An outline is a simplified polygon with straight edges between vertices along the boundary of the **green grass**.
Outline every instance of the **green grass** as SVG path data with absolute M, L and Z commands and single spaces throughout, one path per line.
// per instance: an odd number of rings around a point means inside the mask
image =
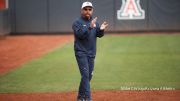
M 123 87 L 147 87 L 152 88 L 169 87 L 177 89 L 180 89 L 180 34 L 169 35 L 163 34 L 165 35 L 145 35 L 111 36 L 106 36 L 98 40 L 96 61 L 94 75 L 93 79 L 91 83 L 91 88 L 94 90 L 109 90 L 114 89 L 119 90 Z M 36 59 L 25 64 L 15 70 L 4 75 L 0 76 L 0 93 L 26 92 L 49 92 L 72 91 L 77 90 L 79 83 L 80 79 L 80 75 L 78 69 L 75 59 L 73 49 L 73 42 L 63 47 L 56 50 L 45 55 L 40 58 Z

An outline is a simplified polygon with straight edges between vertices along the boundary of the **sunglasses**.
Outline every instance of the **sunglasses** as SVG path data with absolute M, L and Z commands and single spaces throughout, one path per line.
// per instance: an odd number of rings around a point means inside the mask
M 92 11 L 92 9 L 90 9 L 84 8 L 85 11 Z

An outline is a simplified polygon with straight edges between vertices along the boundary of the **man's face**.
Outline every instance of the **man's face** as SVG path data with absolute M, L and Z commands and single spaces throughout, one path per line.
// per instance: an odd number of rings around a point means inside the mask
M 93 11 L 93 8 L 91 7 L 83 7 L 85 8 L 81 9 L 81 12 L 82 16 L 89 19 L 92 15 Z

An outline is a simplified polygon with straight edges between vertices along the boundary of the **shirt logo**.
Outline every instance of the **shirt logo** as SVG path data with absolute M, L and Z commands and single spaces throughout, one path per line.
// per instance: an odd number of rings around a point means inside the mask
M 120 9 L 120 10 L 117 11 L 117 19 L 120 20 L 128 20 L 141 19 L 145 19 L 145 11 L 141 8 L 140 4 L 140 0 L 122 0 L 122 5 Z

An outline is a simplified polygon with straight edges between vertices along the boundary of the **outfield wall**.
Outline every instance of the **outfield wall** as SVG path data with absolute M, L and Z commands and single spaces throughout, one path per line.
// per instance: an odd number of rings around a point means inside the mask
M 0 37 L 2 35 L 6 35 L 6 34 L 10 33 L 10 21 L 9 17 L 8 10 L 0 10 Z
M 82 1 L 86 1 L 84 0 L 10 0 L 9 4 L 11 23 L 11 32 L 14 33 L 43 33 L 66 32 L 72 32 L 71 25 L 74 20 L 80 16 L 80 8 Z M 161 31 L 172 30 L 179 31 L 180 29 L 180 0 L 140 0 L 140 7 L 145 13 L 145 18 L 143 19 L 124 19 L 118 20 L 117 17 L 117 12 L 121 7 L 123 3 L 122 0 L 88 0 L 93 2 L 95 9 L 94 15 L 98 17 L 98 21 L 101 22 L 105 20 L 110 24 L 108 31 Z M 135 0 L 137 4 L 138 1 L 139 0 Z

